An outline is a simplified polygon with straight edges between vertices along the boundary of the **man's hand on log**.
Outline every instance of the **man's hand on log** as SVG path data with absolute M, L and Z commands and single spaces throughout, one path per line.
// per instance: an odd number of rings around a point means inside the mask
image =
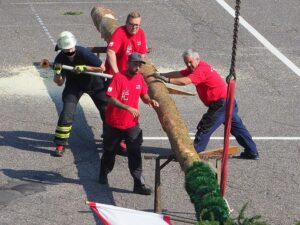
M 159 103 L 155 100 L 154 99 L 150 99 L 150 102 L 149 100 L 148 105 L 154 108 L 156 107 L 157 109 L 159 107 Z

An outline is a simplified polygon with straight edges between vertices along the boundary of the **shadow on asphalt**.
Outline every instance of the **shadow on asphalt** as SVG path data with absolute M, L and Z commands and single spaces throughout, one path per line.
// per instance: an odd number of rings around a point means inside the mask
M 9 146 L 18 149 L 43 153 L 49 154 L 52 152 L 51 151 L 44 148 L 53 147 L 53 136 L 52 134 L 44 133 L 40 133 L 28 131 L 0 131 L 1 140 L 0 145 L 1 146 Z
M 1 172 L 5 175 L 11 178 L 16 179 L 27 182 L 42 183 L 40 184 L 55 185 L 61 183 L 67 183 L 80 184 L 80 180 L 69 178 L 64 177 L 60 174 L 55 172 L 47 171 L 26 170 L 22 170 L 4 169 L 0 169 Z
M 87 200 L 107 204 L 115 205 L 113 198 L 112 191 L 107 187 L 101 187 L 98 183 L 98 176 L 100 161 L 100 156 L 97 148 L 102 146 L 95 142 L 96 139 L 90 125 L 88 123 L 83 110 L 80 104 L 78 104 L 75 113 L 71 135 L 69 142 L 69 147 L 66 151 L 71 151 L 75 159 L 74 163 L 78 172 L 79 180 L 68 179 L 60 176 L 60 182 L 74 182 L 83 186 L 86 196 L 82 196 Z M 44 79 L 44 84 L 46 86 L 48 93 L 56 108 L 57 114 L 59 115 L 62 108 L 61 95 L 58 96 L 56 91 L 51 88 L 54 84 L 50 76 L 48 79 Z M 55 147 L 53 143 L 54 132 L 57 121 L 53 121 L 53 134 L 46 139 L 51 141 L 53 148 Z M 38 63 L 33 63 L 42 78 L 44 78 L 43 72 Z M 99 218 L 94 213 L 94 217 L 96 224 L 102 224 Z M 99 124 L 94 125 L 97 127 L 102 127 L 102 122 L 99 114 Z M 103 194 L 107 198 L 102 198 Z M 91 180 L 90 176 L 95 177 Z M 49 146 L 50 143 L 46 142 Z M 101 193 L 103 190 L 105 193 Z

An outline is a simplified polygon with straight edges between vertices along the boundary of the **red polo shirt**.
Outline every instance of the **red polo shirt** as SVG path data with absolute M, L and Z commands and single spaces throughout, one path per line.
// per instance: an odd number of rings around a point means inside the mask
M 118 73 L 114 75 L 106 93 L 108 96 L 113 97 L 120 101 L 122 103 L 130 106 L 134 108 L 138 109 L 139 97 L 144 95 L 148 93 L 148 88 L 142 75 L 141 74 L 137 74 L 132 77 L 128 76 L 123 73 Z M 111 104 L 108 104 L 105 117 L 106 123 L 111 126 L 120 129 L 126 129 L 130 128 L 134 126 L 138 123 L 138 118 L 134 118 L 134 116 L 126 110 L 117 107 Z
M 148 50 L 146 42 L 146 36 L 144 30 L 140 27 L 136 34 L 132 35 L 128 33 L 126 29 L 126 25 L 125 25 L 116 29 L 113 34 L 108 44 L 107 48 L 113 50 L 116 54 L 117 60 L 117 64 L 119 71 L 125 71 L 127 68 L 128 55 L 129 55 L 133 52 L 137 52 L 141 54 L 145 54 L 149 51 Z M 114 74 L 107 60 L 106 61 L 106 73 L 108 73 L 114 75 Z
M 183 70 L 180 71 L 181 74 L 190 78 L 195 86 L 199 97 L 203 103 L 207 106 L 208 106 L 213 102 L 218 100 L 222 98 L 226 98 L 227 96 L 227 86 L 225 82 L 221 76 L 206 62 L 201 60 L 197 68 L 191 73 L 187 68 Z

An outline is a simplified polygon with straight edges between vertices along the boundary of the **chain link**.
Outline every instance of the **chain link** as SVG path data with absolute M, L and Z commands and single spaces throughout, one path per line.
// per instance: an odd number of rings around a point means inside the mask
M 235 65 L 236 55 L 237 47 L 238 33 L 239 23 L 240 5 L 240 1 L 242 0 L 236 0 L 235 13 L 234 25 L 233 36 L 233 37 L 232 56 L 231 61 L 230 73 L 229 74 L 226 78 L 226 82 L 229 83 L 231 79 L 232 79 L 236 80 Z

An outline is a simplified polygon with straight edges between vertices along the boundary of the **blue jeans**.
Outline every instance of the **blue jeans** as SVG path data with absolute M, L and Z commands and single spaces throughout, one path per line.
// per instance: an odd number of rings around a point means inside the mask
M 205 150 L 212 134 L 222 123 L 223 125 L 225 121 L 226 103 L 226 99 L 221 99 L 215 102 L 214 102 L 209 106 L 208 111 L 204 114 L 197 127 L 197 132 L 195 136 L 194 145 L 198 153 Z M 251 135 L 247 129 L 244 125 L 241 119 L 238 115 L 238 106 L 235 100 L 232 117 L 231 133 L 236 139 L 239 144 L 243 147 L 245 152 L 252 154 L 257 154 L 257 150 L 256 145 L 253 140 Z

